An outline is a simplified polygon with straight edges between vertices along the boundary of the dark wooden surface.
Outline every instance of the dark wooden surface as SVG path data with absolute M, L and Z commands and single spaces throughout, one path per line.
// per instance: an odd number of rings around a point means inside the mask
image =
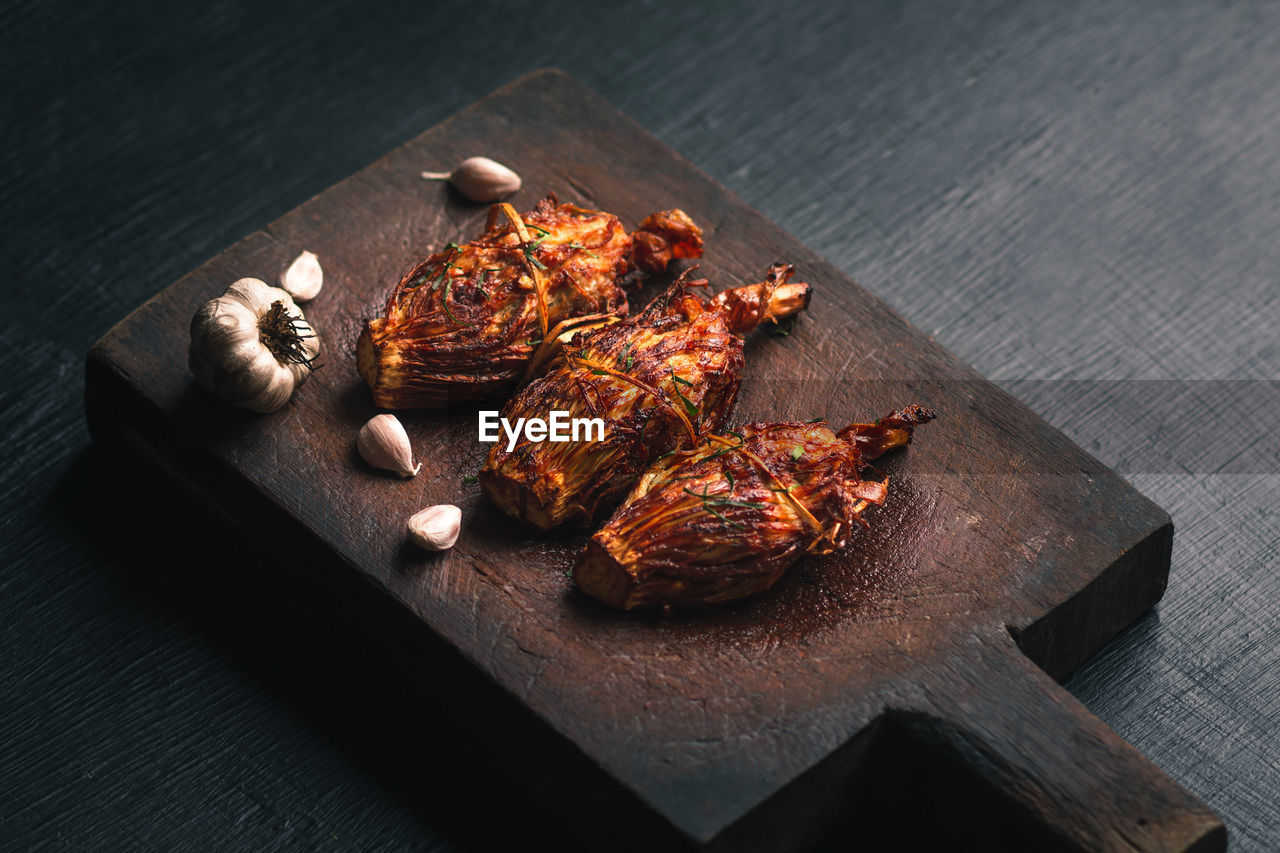
M 848 806 L 849 790 L 880 780 L 876 798 L 912 802 L 957 837 L 979 846 L 975 833 L 1023 819 L 1028 825 L 997 836 L 1026 843 L 1155 850 L 1221 847 L 1222 830 L 1213 814 L 1132 752 L 1030 662 L 1060 677 L 1152 606 L 1166 587 L 1171 525 L 1165 513 L 1030 412 L 602 100 L 561 71 L 538 71 L 518 79 L 223 252 L 151 300 L 104 336 L 90 354 L 85 404 L 94 434 L 115 453 L 140 445 L 268 547 L 277 544 L 287 587 L 320 585 L 322 574 L 360 576 L 417 622 L 417 629 L 457 650 L 458 663 L 512 697 L 498 714 L 464 682 L 452 683 L 453 702 L 470 710 L 458 733 L 474 742 L 498 741 L 492 763 L 537 797 L 557 777 L 565 824 L 604 851 L 644 838 L 729 849 L 781 850 L 815 840 Z M 375 411 L 352 350 L 362 319 L 376 313 L 393 281 L 432 250 L 481 231 L 488 211 L 418 177 L 423 163 L 455 161 L 478 150 L 518 167 L 527 186 L 511 200 L 525 209 L 548 188 L 633 221 L 676 203 L 705 228 L 703 271 L 719 287 L 746 285 L 779 258 L 795 264 L 814 290 L 808 310 L 785 341 L 754 338 L 734 423 L 826 416 L 839 425 L 915 401 L 942 414 L 914 447 L 876 464 L 892 480 L 891 499 L 871 516 L 874 526 L 838 554 L 806 560 L 766 595 L 727 608 L 621 617 L 576 594 L 566 575 L 585 537 L 515 530 L 466 480 L 489 449 L 474 440 L 477 404 L 401 416 L 425 468 L 408 483 L 357 464 L 352 435 Z M 230 280 L 283 269 L 304 246 L 325 260 L 329 289 L 306 307 L 327 362 L 287 408 L 267 418 L 233 409 L 196 389 L 185 364 L 188 318 Z M 404 544 L 404 520 L 423 506 L 447 502 L 464 508 L 463 536 L 447 554 L 428 555 Z M 959 765 L 951 779 L 888 785 L 881 765 L 845 758 L 868 750 L 890 762 L 904 738 Z M 390 662 L 371 651 L 404 684 L 439 684 L 442 662 L 425 653 Z M 515 750 L 583 754 L 590 766 L 509 766 Z M 976 777 L 992 789 L 982 810 L 939 806 L 966 802 Z M 886 716 L 907 721 L 886 744 Z
M 1277 612 L 1274 406 L 1278 192 L 1275 13 L 1265 6 L 1027 4 L 874 4 L 846 14 L 817 5 L 791 18 L 771 7 L 637 6 L 616 16 L 554 4 L 521 9 L 356 12 L 319 4 L 266 14 L 218 4 L 190 19 L 119 6 L 25 6 L 5 14 L 6 200 L 4 355 L 5 478 L 2 835 L 9 846 L 283 846 L 478 848 L 555 830 L 518 802 L 505 831 L 420 755 L 399 751 L 396 690 L 298 618 L 220 591 L 243 557 L 155 487 L 89 450 L 79 407 L 81 357 L 93 339 L 168 281 L 502 82 L 541 64 L 564 66 L 1032 407 L 1171 511 L 1178 529 L 1169 591 L 1161 605 L 1067 682 L 1086 705 L 1225 817 L 1236 849 L 1269 849 L 1277 838 Z M 878 818 L 921 834 L 928 819 L 907 809 Z M 436 749 L 457 751 L 443 731 Z

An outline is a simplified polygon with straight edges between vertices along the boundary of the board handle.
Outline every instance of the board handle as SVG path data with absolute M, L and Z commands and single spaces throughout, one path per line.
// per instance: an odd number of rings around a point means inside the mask
M 997 850 L 1144 851 L 1225 851 L 1227 831 L 1216 814 L 1127 743 L 1017 649 L 1010 637 L 1006 646 L 998 642 L 975 671 L 972 646 L 953 658 L 941 675 L 950 688 L 928 696 L 927 709 L 889 713 L 897 755 L 916 767 L 900 783 L 950 831 L 977 849 Z

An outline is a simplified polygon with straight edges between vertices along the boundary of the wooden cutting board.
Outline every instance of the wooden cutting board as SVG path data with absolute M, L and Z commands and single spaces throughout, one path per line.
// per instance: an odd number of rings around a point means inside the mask
M 859 802 L 896 802 L 973 846 L 1140 850 L 1223 849 L 1226 832 L 1215 815 L 1110 731 L 1055 682 L 1154 604 L 1166 587 L 1172 536 L 1170 517 L 1117 476 L 804 246 L 571 78 L 542 70 L 517 80 L 233 246 L 156 296 L 109 332 L 88 355 L 87 411 L 98 440 L 140 451 L 189 484 L 251 537 L 267 534 L 293 558 L 277 561 L 281 594 L 304 603 L 324 596 L 338 627 L 385 641 L 397 678 L 449 696 L 475 745 L 589 842 L 602 848 L 788 849 L 818 840 Z M 630 228 L 651 211 L 679 205 L 704 227 L 707 250 L 701 269 L 717 289 L 757 280 L 772 261 L 790 261 L 814 288 L 813 303 L 788 337 L 757 336 L 750 341 L 737 422 L 827 416 L 836 426 L 918 402 L 940 414 L 910 448 L 878 464 L 891 480 L 890 498 L 844 552 L 799 563 L 768 593 L 738 605 L 700 612 L 615 614 L 576 593 L 567 574 L 583 536 L 533 536 L 501 516 L 465 478 L 477 472 L 488 446 L 477 443 L 475 406 L 402 417 L 425 469 L 406 482 L 371 471 L 354 454 L 355 431 L 375 410 L 352 357 L 357 333 L 402 273 L 435 248 L 479 234 L 488 209 L 418 176 L 480 152 L 514 166 L 525 180 L 514 205 L 528 210 L 543 193 L 617 213 Z M 243 275 L 272 280 L 304 248 L 321 256 L 327 287 L 305 310 L 322 337 L 324 366 L 280 412 L 264 416 L 233 409 L 196 389 L 186 367 L 189 319 L 200 305 Z M 454 550 L 431 556 L 404 543 L 404 520 L 419 508 L 443 501 L 462 506 L 465 526 Z

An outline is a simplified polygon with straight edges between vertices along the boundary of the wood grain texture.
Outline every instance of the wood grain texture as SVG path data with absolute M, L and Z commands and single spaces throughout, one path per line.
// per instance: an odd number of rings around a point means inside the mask
M 459 3 L 350 9 L 323 0 L 295 8 L 216 2 L 191 15 L 127 2 L 15 4 L 0 12 L 6 85 L 0 95 L 11 130 L 4 148 L 3 256 L 17 275 L 0 293 L 0 420 L 5 438 L 0 525 L 1 847 L 269 848 L 476 849 L 559 835 L 533 811 L 517 811 L 506 836 L 480 802 L 430 770 L 458 748 L 423 708 L 404 713 L 398 686 L 370 674 L 342 643 L 282 610 L 224 593 L 228 571 L 252 581 L 245 555 L 161 486 L 90 452 L 79 404 L 82 353 L 117 320 L 188 269 L 520 72 L 548 63 L 565 67 L 1044 416 L 1170 511 L 1177 527 L 1170 589 L 1159 606 L 1065 683 L 1089 708 L 1226 818 L 1234 850 L 1271 850 L 1280 836 L 1280 756 L 1273 734 L 1280 722 L 1280 580 L 1274 506 L 1280 487 L 1272 422 L 1246 408 L 1253 450 L 1246 467 L 1215 472 L 1179 438 L 1234 435 L 1241 421 L 1213 404 L 1237 398 L 1221 382 L 1275 379 L 1280 156 L 1269 142 L 1280 124 L 1276 11 L 1260 3 L 869 3 L 847 11 L 823 3 L 637 4 L 607 13 L 593 3 L 492 4 L 478 28 L 474 8 Z M 858 837 L 936 845 L 927 816 L 906 806 L 881 806 L 850 816 Z M 1170 429 L 1169 410 L 1132 380 L 1194 385 L 1198 417 Z M 400 720 L 420 722 L 430 747 L 415 753 L 394 735 Z M 1093 391 L 1077 395 L 1061 379 L 1079 380 Z
M 960 771 L 925 787 L 951 808 L 925 805 L 950 832 L 978 844 L 982 827 L 962 807 L 975 777 L 993 793 L 986 809 L 1003 840 L 1072 849 L 1219 850 L 1226 839 L 1214 814 L 1142 759 L 1020 655 L 1014 643 L 1052 673 L 1066 673 L 1157 601 L 1166 584 L 1171 532 L 1167 516 L 1124 482 L 808 250 L 565 74 L 546 70 L 519 79 L 233 246 L 155 297 L 97 343 L 89 355 L 87 410 L 96 435 L 113 448 L 136 445 L 167 463 L 232 519 L 293 551 L 317 552 L 306 574 L 281 567 L 292 583 L 315 585 L 353 570 L 413 618 L 404 643 L 425 650 L 391 666 L 411 686 L 457 670 L 453 701 L 471 710 L 467 736 L 499 745 L 495 759 L 538 798 L 553 767 L 561 796 L 548 802 L 589 842 L 604 849 L 678 845 L 720 849 L 791 849 L 817 840 L 847 806 L 845 791 L 882 774 L 874 764 L 822 771 L 838 754 L 864 749 L 884 715 L 910 721 L 900 731 L 956 761 Z M 376 410 L 352 359 L 353 341 L 403 271 L 446 242 L 480 231 L 488 207 L 463 203 L 448 187 L 419 180 L 422 163 L 455 161 L 478 149 L 519 169 L 527 187 L 512 200 L 525 209 L 548 188 L 631 221 L 677 204 L 705 229 L 704 271 L 720 288 L 748 283 L 776 260 L 795 263 L 814 290 L 809 310 L 785 343 L 753 340 L 735 419 L 739 422 L 824 416 L 840 424 L 916 401 L 943 414 L 922 442 L 880 464 L 893 483 L 892 498 L 848 549 L 806 563 L 767 594 L 731 608 L 623 618 L 581 597 L 565 575 L 584 539 L 539 537 L 515 527 L 465 481 L 488 449 L 474 440 L 476 405 L 401 415 L 425 469 L 412 481 L 397 481 L 355 462 L 351 437 Z M 327 291 L 306 307 L 327 363 L 285 409 L 266 418 L 230 408 L 196 388 L 184 364 L 189 316 L 230 281 L 255 272 L 272 279 L 305 247 L 324 259 Z M 453 550 L 429 556 L 405 544 L 403 521 L 423 505 L 462 505 L 466 524 Z M 519 748 L 545 757 L 536 770 L 504 758 Z M 905 778 L 888 796 L 914 799 L 920 783 Z

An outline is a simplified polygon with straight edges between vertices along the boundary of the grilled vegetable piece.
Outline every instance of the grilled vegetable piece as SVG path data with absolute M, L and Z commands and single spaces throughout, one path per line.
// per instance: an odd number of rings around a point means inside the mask
M 909 442 L 914 428 L 935 417 L 932 412 L 914 405 L 872 424 L 854 424 L 835 433 L 823 422 L 750 424 L 739 433 L 711 436 L 697 447 L 659 460 L 647 471 L 619 509 L 591 539 L 572 573 L 582 591 L 615 608 L 726 602 L 769 588 L 804 552 L 828 553 L 845 545 L 855 523 L 867 526 L 861 515 L 868 505 L 884 503 L 889 481 L 861 480 L 859 470 L 873 457 Z
M 653 459 L 674 449 L 692 447 L 705 435 L 723 428 L 735 402 L 743 364 L 743 336 L 765 320 L 789 316 L 808 305 L 810 286 L 787 282 L 794 268 L 778 264 L 770 269 L 766 281 L 728 290 L 709 300 L 688 290 L 687 274 L 633 318 L 572 337 L 549 362 L 549 371 L 523 388 L 503 409 L 502 415 L 514 424 L 518 418 L 546 418 L 555 410 L 567 412 L 569 418 L 600 418 L 605 422 L 604 441 L 526 442 L 509 451 L 502 441 L 494 446 L 478 478 L 493 501 L 507 513 L 545 530 L 571 522 L 584 523 L 622 498 Z
M 485 234 L 465 245 L 451 244 L 414 267 L 394 289 L 381 316 L 367 322 L 357 344 L 358 365 L 379 407 L 394 409 L 429 408 L 505 394 L 515 387 L 538 343 L 561 321 L 587 317 L 625 316 L 627 307 L 622 281 L 634 269 L 660 273 L 672 259 L 700 257 L 702 249 L 701 231 L 682 210 L 665 211 L 648 217 L 634 234 L 627 234 L 615 215 L 559 203 L 551 194 L 522 218 L 508 203 L 491 207 Z

